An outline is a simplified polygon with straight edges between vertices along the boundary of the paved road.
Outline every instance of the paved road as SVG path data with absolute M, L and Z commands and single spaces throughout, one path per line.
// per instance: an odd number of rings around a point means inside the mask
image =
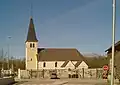
M 21 80 L 17 83 L 13 85 L 107 85 L 107 81 L 106 80 L 98 79 L 59 79 L 55 80 L 47 79 L 31 79 L 27 80 Z

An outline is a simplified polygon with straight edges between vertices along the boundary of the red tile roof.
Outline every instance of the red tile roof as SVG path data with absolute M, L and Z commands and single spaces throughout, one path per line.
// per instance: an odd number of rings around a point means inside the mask
M 67 48 L 69 49 L 65 48 L 66 49 L 60 48 L 39 48 L 38 51 L 38 61 L 70 61 L 68 60 L 73 61 L 82 61 L 83 59 L 83 55 L 81 54 L 80 53 L 77 49 L 71 49 Z

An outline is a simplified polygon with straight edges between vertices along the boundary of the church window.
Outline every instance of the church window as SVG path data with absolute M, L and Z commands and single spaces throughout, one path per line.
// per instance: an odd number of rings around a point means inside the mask
M 44 61 L 43 66 L 44 67 L 46 67 L 46 63 Z
M 30 43 L 30 48 L 32 48 L 32 43 Z
M 55 67 L 57 67 L 57 62 L 55 62 Z
M 33 47 L 34 49 L 35 45 L 33 42 Z
M 31 60 L 32 62 L 32 57 Z

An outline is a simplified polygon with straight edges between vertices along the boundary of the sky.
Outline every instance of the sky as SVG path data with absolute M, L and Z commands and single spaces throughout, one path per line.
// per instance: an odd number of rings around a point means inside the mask
M 105 50 L 111 46 L 112 42 L 112 0 L 0 0 L 0 50 L 4 49 L 4 54 L 8 52 L 8 44 L 9 46 L 9 51 L 10 55 L 16 57 L 24 57 L 25 55 L 25 42 L 27 35 L 28 27 L 30 20 L 30 19 L 31 14 L 33 18 L 36 32 L 37 38 L 39 41 L 39 47 L 52 48 L 75 48 L 79 50 L 82 54 L 96 53 L 97 54 L 105 54 Z M 120 5 L 120 0 L 115 0 L 117 1 L 116 8 L 116 31 L 115 38 L 116 43 L 120 39 L 119 35 L 120 31 L 120 23 L 119 25 L 120 19 L 120 9 L 119 11 Z M 31 2 L 32 4 L 32 15 L 31 13 Z M 7 38 L 10 36 L 12 38 Z

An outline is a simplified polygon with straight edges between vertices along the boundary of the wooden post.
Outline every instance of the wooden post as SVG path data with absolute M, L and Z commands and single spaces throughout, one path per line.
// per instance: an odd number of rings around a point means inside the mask
M 30 72 L 30 76 L 32 79 L 32 68 Z
M 84 79 L 84 68 L 82 68 L 83 76 Z
M 98 78 L 98 70 L 96 68 L 96 78 Z
M 44 77 L 44 68 L 43 70 L 43 79 Z
M 21 79 L 21 75 L 20 68 L 18 70 L 18 79 Z

